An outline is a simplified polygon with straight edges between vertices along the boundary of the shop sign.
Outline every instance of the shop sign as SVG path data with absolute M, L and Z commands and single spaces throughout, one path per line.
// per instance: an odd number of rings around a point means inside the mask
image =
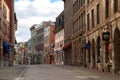
M 110 33 L 108 32 L 104 32 L 103 31 L 102 36 L 103 41 L 109 41 L 110 39 Z

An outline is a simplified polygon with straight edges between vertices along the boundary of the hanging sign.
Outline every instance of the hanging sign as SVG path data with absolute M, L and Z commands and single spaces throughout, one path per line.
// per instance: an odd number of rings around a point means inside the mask
M 108 32 L 104 32 L 103 31 L 102 36 L 103 41 L 109 41 L 110 39 L 110 33 Z

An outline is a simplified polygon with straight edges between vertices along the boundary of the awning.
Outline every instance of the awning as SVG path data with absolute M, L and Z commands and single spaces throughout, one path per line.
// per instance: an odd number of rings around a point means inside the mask
M 64 44 L 63 50 L 64 50 L 71 47 L 72 43 L 71 42 L 69 43 L 65 45 Z
M 84 48 L 86 49 L 90 49 L 90 45 L 89 44 L 85 44 Z
M 5 41 L 3 41 L 3 47 L 4 53 L 9 53 L 10 52 L 10 48 L 9 44 Z

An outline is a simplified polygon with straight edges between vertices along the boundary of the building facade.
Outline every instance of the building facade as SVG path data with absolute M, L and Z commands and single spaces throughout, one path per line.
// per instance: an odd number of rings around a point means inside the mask
M 73 14 L 71 17 L 72 17 L 72 26 L 73 24 L 72 31 L 72 64 L 74 65 L 78 65 L 86 67 L 90 69 L 92 69 L 94 68 L 99 71 L 107 72 L 111 72 L 114 74 L 118 74 L 120 71 L 120 59 L 119 55 L 120 43 L 119 39 L 120 37 L 120 15 L 119 10 L 120 12 L 120 1 L 118 0 L 75 0 L 70 4 L 69 4 L 69 0 L 64 0 L 64 4 L 68 4 L 72 6 L 73 10 L 72 9 L 66 10 L 68 9 L 65 9 L 65 12 L 67 12 L 70 10 L 72 10 Z M 65 15 L 65 20 L 67 19 L 67 16 L 69 15 Z M 66 29 L 65 31 L 65 35 L 67 35 Z M 65 23 L 66 24 L 67 24 L 66 20 Z M 64 5 L 65 7 L 66 8 L 66 5 Z M 65 24 L 65 28 L 66 26 Z
M 9 37 L 10 51 L 10 57 L 9 55 L 10 59 L 9 62 L 10 60 L 10 65 L 13 65 L 14 60 L 15 48 L 14 50 L 15 38 L 16 40 L 15 36 L 15 32 L 17 29 L 17 20 L 16 18 L 15 20 L 16 16 L 14 9 L 14 0 L 4 0 L 7 4 L 10 10 L 10 13 L 9 14 L 7 13 L 9 15 L 10 21 L 9 26 L 10 28 L 9 29 L 10 35 L 9 33 Z M 2 1 L 3 0 L 1 0 L 1 1 Z
M 34 54 L 31 54 L 31 58 L 30 60 L 31 64 L 42 64 L 40 63 L 53 64 L 54 62 L 54 53 L 53 55 L 54 51 L 53 47 L 54 45 L 54 36 L 53 32 L 54 28 L 54 22 L 49 21 L 45 21 L 39 24 L 35 25 L 34 25 L 30 28 L 31 32 L 31 39 L 33 52 L 32 53 Z
M 31 56 L 33 53 L 33 47 L 32 46 L 33 44 L 31 39 L 30 38 L 27 42 L 27 46 L 25 50 L 26 50 L 27 55 L 28 59 L 28 64 L 32 64 L 31 63 L 32 59 L 31 61 Z
M 54 41 L 55 43 L 54 35 L 53 30 L 54 32 L 55 23 L 50 21 L 46 22 L 42 22 L 44 23 L 44 50 L 45 54 L 44 52 L 45 56 L 44 59 L 44 63 L 49 64 L 54 64 L 55 63 L 54 58 Z
M 86 66 L 86 56 L 85 49 L 83 47 L 85 40 L 84 34 L 85 32 L 85 28 L 86 30 L 85 25 L 85 12 L 86 14 L 85 9 L 86 9 L 85 0 L 74 0 L 73 5 L 73 23 L 72 21 L 73 25 L 72 30 L 73 28 L 72 35 L 72 60 L 73 60 L 72 64 L 75 65 L 81 66 L 82 65 Z
M 26 56 L 25 51 L 25 43 L 24 42 L 20 42 L 16 44 L 15 47 L 16 52 L 15 56 L 15 60 L 14 64 L 17 65 L 21 65 L 25 64 L 25 61 L 24 60 Z
M 62 12 L 61 13 L 56 19 L 55 26 L 54 35 L 55 33 L 55 44 L 54 48 L 55 58 L 55 64 L 60 65 L 64 64 L 64 53 L 63 49 L 64 43 L 64 11 Z
M 44 28 L 43 24 L 42 24 L 38 25 L 38 27 L 36 29 L 36 33 L 37 37 L 36 35 L 37 41 L 35 46 L 37 57 L 37 64 L 40 64 L 44 62 L 43 56 L 44 54 Z
M 9 24 L 10 20 L 10 16 L 9 13 L 10 15 L 10 10 L 7 4 L 4 0 L 1 0 L 0 3 L 0 64 L 1 66 L 5 65 L 9 62 L 9 51 L 4 51 L 9 49 L 7 48 L 3 45 L 3 42 L 7 44 L 8 46 L 9 44 L 9 38 L 10 34 L 9 36 L 10 33 L 9 28 L 10 30 Z M 6 62 L 7 60 L 7 63 Z
M 104 72 L 109 71 L 107 72 L 119 73 L 120 69 L 120 64 L 119 60 L 120 60 L 118 52 L 120 48 L 120 40 L 119 42 L 120 34 L 120 28 L 119 23 L 120 15 L 119 11 L 120 11 L 119 5 L 120 7 L 120 1 L 118 0 L 104 0 L 98 1 L 100 0 L 93 1 L 91 0 L 86 2 L 86 23 L 87 21 L 86 30 L 86 43 L 90 46 L 88 50 L 87 51 L 87 66 L 90 68 L 96 68 L 96 69 Z
M 15 51 L 14 47 L 15 41 L 15 32 L 17 29 L 17 21 L 16 14 L 14 12 L 14 0 L 0 0 L 0 47 L 1 45 L 0 52 L 0 64 L 1 66 L 6 65 L 13 65 L 14 59 L 14 55 Z
M 72 63 L 72 47 L 71 49 L 72 43 L 71 37 L 72 35 L 72 25 L 73 27 L 72 22 L 73 8 L 73 6 L 72 5 L 74 0 L 63 0 L 64 2 L 64 48 L 63 46 L 64 54 L 64 64 L 69 65 L 73 64 Z
M 36 31 L 36 27 L 39 25 L 35 24 L 34 25 L 30 27 L 31 35 L 31 49 L 32 53 L 31 51 L 32 54 L 30 54 L 31 58 L 30 59 L 30 64 L 36 64 L 37 62 L 37 57 L 36 53 L 37 55 L 35 47 L 37 43 L 37 38 Z

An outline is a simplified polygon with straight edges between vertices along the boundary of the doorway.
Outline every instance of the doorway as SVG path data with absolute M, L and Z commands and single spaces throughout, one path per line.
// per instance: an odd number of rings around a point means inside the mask
M 120 30 L 117 28 L 116 27 L 114 34 L 114 54 L 115 52 L 114 56 L 115 54 L 114 60 L 115 58 L 115 73 L 119 73 L 120 69 Z

